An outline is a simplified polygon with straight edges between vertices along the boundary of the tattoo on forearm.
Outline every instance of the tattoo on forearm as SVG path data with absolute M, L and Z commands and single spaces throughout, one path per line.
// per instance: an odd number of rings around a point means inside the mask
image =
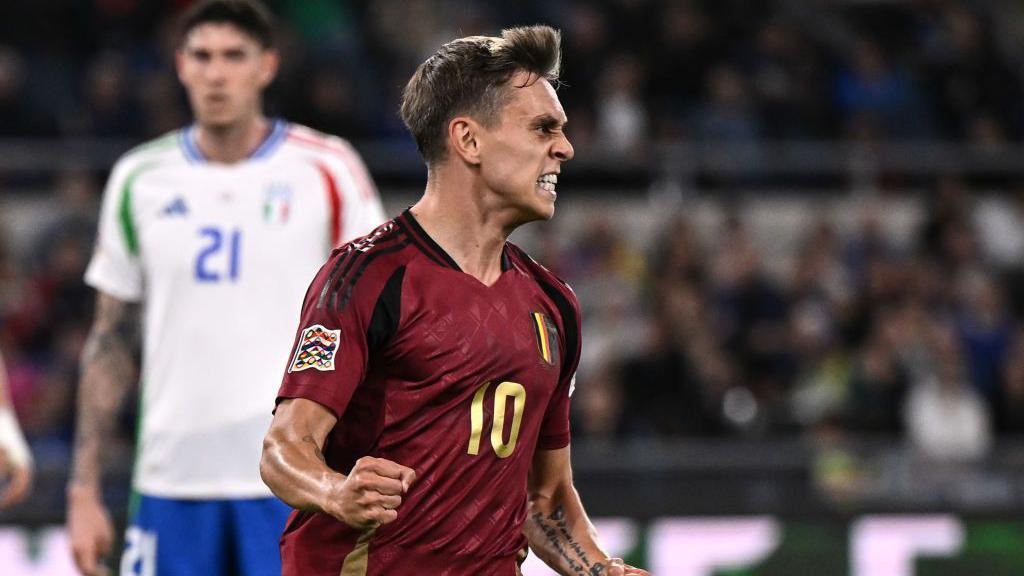
M 313 448 L 315 456 L 322 462 L 326 463 L 325 457 L 318 443 L 315 438 L 311 435 L 307 435 L 302 438 L 302 442 L 311 444 Z
M 600 564 L 592 564 L 580 543 L 573 537 L 566 520 L 564 509 L 560 505 L 546 517 L 539 511 L 532 512 L 531 518 L 536 526 L 543 534 L 546 543 L 564 562 L 574 576 L 599 576 L 605 572 L 605 567 Z
M 99 480 L 99 447 L 108 438 L 127 389 L 132 383 L 135 372 L 135 361 L 133 357 L 133 343 L 138 327 L 138 306 L 119 301 L 101 294 L 97 301 L 96 319 L 85 344 L 80 361 L 81 377 L 78 404 L 78 419 L 71 482 L 75 484 L 91 484 Z

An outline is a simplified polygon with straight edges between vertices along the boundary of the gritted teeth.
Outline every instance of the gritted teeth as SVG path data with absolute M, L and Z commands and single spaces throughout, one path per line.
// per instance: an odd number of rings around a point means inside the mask
M 538 182 L 543 183 L 557 184 L 557 174 L 553 173 L 549 173 L 542 176 L 538 179 Z

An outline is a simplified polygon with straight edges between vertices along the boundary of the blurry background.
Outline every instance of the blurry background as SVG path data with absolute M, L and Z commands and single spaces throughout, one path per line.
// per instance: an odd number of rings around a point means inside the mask
M 662 575 L 843 574 L 881 576 L 1024 573 L 1024 65 L 1024 4 L 1011 0 L 692 0 L 532 1 L 512 2 L 283 0 L 270 3 L 281 19 L 284 67 L 267 100 L 268 112 L 349 138 L 364 155 L 392 215 L 416 199 L 426 174 L 396 113 L 401 88 L 416 66 L 443 42 L 460 35 L 496 33 L 509 25 L 545 22 L 563 29 L 563 101 L 577 157 L 561 173 L 556 221 L 530 225 L 514 239 L 575 287 L 584 309 L 584 352 L 572 408 L 576 481 L 610 548 Z M 91 317 L 93 293 L 80 280 L 92 248 L 100 190 L 115 157 L 138 143 L 189 122 L 188 108 L 171 67 L 172 19 L 187 0 L 9 0 L 0 4 L 0 346 L 8 362 L 15 406 L 41 467 L 30 502 L 0 516 L 0 562 L 4 574 L 59 574 L 69 566 L 59 529 L 73 425 L 77 361 Z M 108 500 L 123 521 L 133 438 L 134 402 L 128 402 L 111 458 Z

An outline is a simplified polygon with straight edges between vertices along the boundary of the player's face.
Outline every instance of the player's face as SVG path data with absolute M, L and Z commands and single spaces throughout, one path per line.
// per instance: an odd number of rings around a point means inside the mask
M 177 54 L 177 68 L 179 77 L 187 92 L 196 121 L 203 126 L 214 128 L 234 125 L 261 114 L 261 92 L 272 81 L 277 69 L 277 56 L 274 51 L 265 49 L 252 37 L 232 24 L 211 22 L 198 25 L 190 31 Z
M 513 94 L 510 100 L 500 112 L 500 124 L 482 131 L 481 173 L 489 188 L 495 192 L 508 209 L 515 210 L 518 223 L 541 219 L 550 219 L 554 213 L 557 177 L 562 164 L 573 157 L 574 150 L 564 132 L 567 119 L 554 89 L 548 81 L 542 79 L 520 88 L 528 79 L 527 73 L 520 73 L 513 77 L 508 88 Z

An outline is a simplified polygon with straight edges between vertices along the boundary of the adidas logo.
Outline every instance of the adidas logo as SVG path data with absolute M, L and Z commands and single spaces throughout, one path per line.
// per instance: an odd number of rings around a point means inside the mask
M 183 198 L 182 197 L 178 197 L 167 205 L 161 212 L 161 216 L 184 216 L 188 214 L 188 209 Z

